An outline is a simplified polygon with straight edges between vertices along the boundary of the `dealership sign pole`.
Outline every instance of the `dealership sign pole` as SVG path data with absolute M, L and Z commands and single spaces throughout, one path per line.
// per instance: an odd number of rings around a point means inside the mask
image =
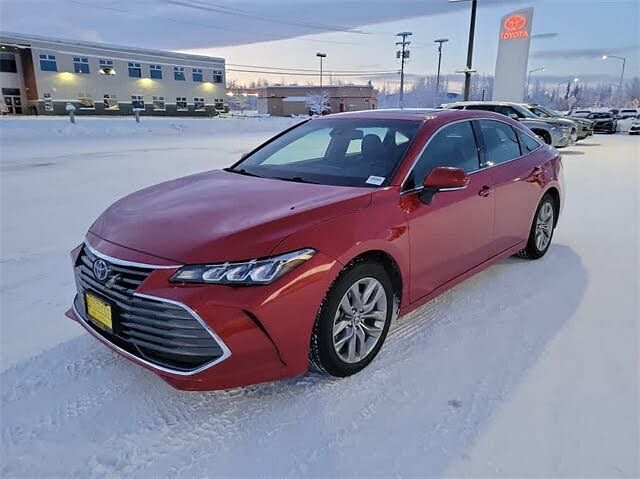
M 531 35 L 531 30 L 534 8 L 527 8 L 509 13 L 501 19 L 498 52 L 496 64 L 493 95 L 493 100 L 502 101 L 523 101 L 523 98 L 527 76 L 527 68 Z

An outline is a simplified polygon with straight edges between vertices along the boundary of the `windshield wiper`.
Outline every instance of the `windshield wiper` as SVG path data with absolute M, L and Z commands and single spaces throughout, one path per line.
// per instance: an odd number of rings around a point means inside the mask
M 252 173 L 243 168 L 241 169 L 223 168 L 224 171 L 235 173 L 247 176 L 263 178 L 262 176 L 254 173 Z
M 319 183 L 306 179 L 305 179 L 299 176 L 295 176 L 297 177 L 274 177 L 279 180 L 288 181 L 302 183 L 314 184 L 318 184 Z

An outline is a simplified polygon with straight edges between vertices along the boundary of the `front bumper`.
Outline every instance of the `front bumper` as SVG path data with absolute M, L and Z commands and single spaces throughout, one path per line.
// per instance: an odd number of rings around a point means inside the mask
M 610 122 L 611 123 L 598 123 L 594 124 L 594 132 L 610 132 L 614 130 L 615 129 L 615 125 L 614 124 Z
M 558 127 L 551 130 L 552 140 L 552 146 L 559 148 L 568 146 L 572 143 L 571 128 L 566 128 Z
M 249 287 L 216 285 L 176 285 L 168 281 L 178 268 L 153 269 L 132 294 L 140 300 L 147 299 L 179 308 L 204 326 L 220 349 L 220 354 L 215 357 L 215 347 L 209 342 L 212 352 L 211 359 L 192 368 L 176 367 L 164 357 L 149 356 L 144 348 L 126 341 L 130 336 L 118 334 L 123 330 L 118 325 L 122 320 L 116 316 L 113 335 L 96 326 L 88 317 L 82 299 L 82 285 L 67 316 L 76 321 L 95 337 L 120 354 L 157 374 L 172 386 L 184 390 L 209 390 L 230 388 L 303 374 L 308 368 L 308 351 L 311 332 L 319 306 L 330 284 L 332 275 L 342 267 L 334 260 L 320 252 L 307 262 L 270 285 Z M 130 262 L 138 253 L 103 242 L 100 250 L 109 249 L 105 256 L 112 261 L 122 259 Z M 165 318 L 155 318 L 153 323 L 145 324 L 156 329 L 165 327 Z M 77 271 L 78 251 L 73 261 Z

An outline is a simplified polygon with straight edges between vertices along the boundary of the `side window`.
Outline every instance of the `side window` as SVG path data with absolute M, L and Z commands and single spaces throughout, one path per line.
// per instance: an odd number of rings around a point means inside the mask
M 529 135 L 523 132 L 518 130 L 517 132 L 523 154 L 523 155 L 531 152 L 539 148 L 542 145 L 538 141 Z
M 488 167 L 506 162 L 521 156 L 521 152 L 517 135 L 512 127 L 502 122 L 489 120 L 478 120 L 484 140 L 485 146 L 485 154 L 486 162 L 482 167 Z
M 412 189 L 420 186 L 426 176 L 434 167 L 443 166 L 460 168 L 467 172 L 476 171 L 479 167 L 478 151 L 474 132 L 470 122 L 466 121 L 446 126 L 432 137 L 410 174 L 405 185 L 405 189 Z

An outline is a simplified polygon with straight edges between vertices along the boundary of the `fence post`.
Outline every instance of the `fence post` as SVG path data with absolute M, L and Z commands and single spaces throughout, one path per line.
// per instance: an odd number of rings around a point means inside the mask
M 67 103 L 65 108 L 69 115 L 70 122 L 73 124 L 75 124 L 75 107 L 73 104 L 69 103 Z

